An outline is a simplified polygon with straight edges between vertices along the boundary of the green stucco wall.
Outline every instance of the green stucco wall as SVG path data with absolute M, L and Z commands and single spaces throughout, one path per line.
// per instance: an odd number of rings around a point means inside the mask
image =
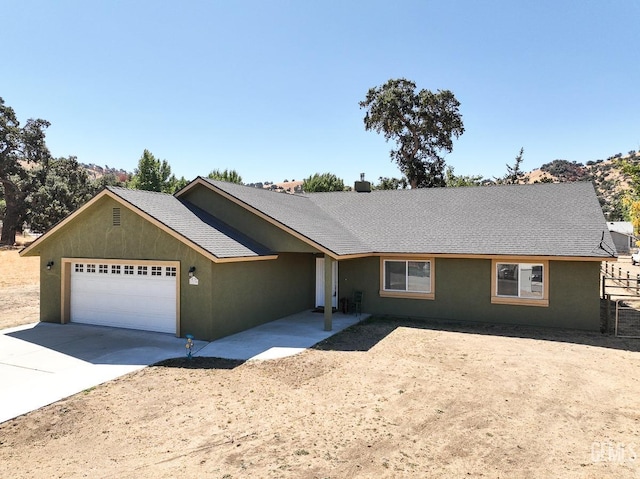
M 180 265 L 180 335 L 193 334 L 196 338 L 211 340 L 297 312 L 313 308 L 315 297 L 315 256 L 311 247 L 222 198 L 207 209 L 238 229 L 242 228 L 257 240 L 279 252 L 277 260 L 216 263 L 109 197 L 105 196 L 93 204 L 61 229 L 48 235 L 31 251 L 29 255 L 40 255 L 41 275 L 41 321 L 57 322 L 61 321 L 61 258 L 79 258 L 178 261 Z M 364 291 L 363 312 L 403 317 L 487 322 L 598 330 L 600 325 L 599 312 L 599 262 L 549 261 L 549 307 L 540 307 L 491 304 L 491 259 L 435 259 L 435 300 L 429 300 L 379 297 L 380 259 L 374 257 L 340 261 L 338 268 L 339 298 L 352 296 L 354 290 Z M 121 227 L 112 226 L 112 207 L 121 207 Z M 195 266 L 199 285 L 189 285 L 188 270 L 190 266 Z M 196 189 L 190 199 L 205 203 Z M 56 263 L 50 271 L 45 268 L 48 261 Z
M 181 277 L 181 324 L 183 328 L 197 317 L 211 317 L 211 298 L 186 288 L 188 280 L 187 271 L 190 266 L 196 266 L 199 277 L 204 282 L 211 281 L 211 261 L 125 207 L 107 197 L 103 197 L 66 226 L 48 237 L 34 253 L 40 254 L 41 272 L 41 302 L 40 307 L 41 321 L 61 322 L 61 261 L 63 257 L 70 258 L 121 259 L 142 260 L 180 261 Z M 117 227 L 112 226 L 112 210 L 115 206 L 121 209 L 121 226 Z M 53 260 L 55 265 L 49 272 L 44 266 L 49 260 Z
M 313 256 L 308 254 L 292 254 L 282 253 L 275 261 L 258 261 L 235 263 L 215 264 L 209 293 L 215 306 L 210 337 L 220 337 L 298 312 L 313 308 L 315 287 L 315 261 Z
M 435 300 L 429 300 L 379 297 L 380 258 L 365 258 L 339 262 L 339 297 L 351 297 L 354 290 L 364 291 L 363 312 L 401 317 L 485 322 L 596 330 L 600 328 L 599 307 L 599 262 L 590 262 L 549 261 L 549 307 L 491 304 L 491 259 L 435 259 Z
M 40 320 L 50 322 L 61 322 L 61 261 L 63 257 L 70 258 L 119 259 L 173 261 L 180 261 L 180 336 L 189 333 L 200 339 L 211 340 L 268 321 L 313 307 L 314 281 L 314 260 L 311 254 L 283 254 L 278 259 L 235 263 L 215 263 L 164 231 L 108 197 L 104 197 L 63 228 L 44 239 L 40 246 L 32 251 L 32 255 L 40 255 L 41 275 L 41 289 Z M 112 207 L 121 207 L 121 227 L 112 226 Z M 199 285 L 189 285 L 188 268 L 195 265 Z M 46 270 L 46 263 L 52 259 L 55 264 L 51 270 Z

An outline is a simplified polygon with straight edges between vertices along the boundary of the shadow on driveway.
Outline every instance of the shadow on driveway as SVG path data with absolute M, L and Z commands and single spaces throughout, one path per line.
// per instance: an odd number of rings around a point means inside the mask
M 166 334 L 75 324 L 64 325 L 44 323 L 5 330 L 0 335 L 0 384 L 12 386 L 0 388 L 0 422 L 6 421 L 90 388 L 166 359 L 186 356 L 185 340 Z M 196 343 L 196 351 L 208 343 L 200 341 Z
M 186 356 L 185 340 L 169 334 L 77 324 L 66 324 L 38 323 L 34 326 L 22 329 L 18 328 L 4 334 L 4 340 L 11 338 L 18 340 L 9 345 L 4 343 L 0 355 L 0 362 L 4 361 L 9 355 L 15 358 L 33 354 L 49 354 L 55 359 L 53 352 L 94 364 L 148 365 L 165 359 Z M 209 343 L 204 341 L 195 341 L 194 353 Z M 48 363 L 43 361 L 43 366 Z

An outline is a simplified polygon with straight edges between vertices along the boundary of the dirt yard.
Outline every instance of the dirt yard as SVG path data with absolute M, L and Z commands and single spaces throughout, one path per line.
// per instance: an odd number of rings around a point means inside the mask
M 378 318 L 354 327 L 297 356 L 273 361 L 241 363 L 216 359 L 178 359 L 134 373 L 0 425 L 0 477 L 5 478 L 130 478 L 343 478 L 347 477 L 522 478 L 640 478 L 640 342 L 592 334 L 523 328 L 419 323 Z
M 19 257 L 18 248 L 1 248 L 0 253 L 0 329 L 6 328 L 39 321 L 39 257 Z

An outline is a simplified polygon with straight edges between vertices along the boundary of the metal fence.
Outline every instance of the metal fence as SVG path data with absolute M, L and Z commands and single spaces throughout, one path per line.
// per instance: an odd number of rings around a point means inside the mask
M 603 311 L 603 330 L 620 337 L 631 338 L 640 338 L 640 274 L 634 274 L 613 263 L 604 262 L 601 269 L 601 297 L 605 304 Z
M 617 300 L 615 310 L 615 321 L 614 332 L 615 336 L 627 338 L 640 338 L 640 302 L 633 302 L 621 300 Z
M 601 288 L 602 298 L 611 297 L 640 297 L 640 274 L 633 274 L 619 266 L 608 262 L 604 262 L 601 271 Z

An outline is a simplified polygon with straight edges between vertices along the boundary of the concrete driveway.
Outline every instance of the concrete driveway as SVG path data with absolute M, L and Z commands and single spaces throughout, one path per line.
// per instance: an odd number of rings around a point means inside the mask
M 168 334 L 77 324 L 36 323 L 0 331 L 0 423 L 16 417 L 162 360 L 186 356 L 185 339 Z M 195 341 L 193 351 L 194 356 L 264 360 L 296 354 L 324 339 L 366 318 L 364 314 L 358 317 L 338 314 L 334 315 L 332 332 L 323 331 L 322 315 L 305 312 L 265 324 L 212 342 Z
M 185 340 L 168 334 L 73 324 L 64 325 L 45 323 L 37 323 L 1 331 L 0 340 L 0 423 L 105 382 L 162 360 L 186 355 Z M 203 341 L 197 341 L 194 350 L 197 351 L 209 343 Z

